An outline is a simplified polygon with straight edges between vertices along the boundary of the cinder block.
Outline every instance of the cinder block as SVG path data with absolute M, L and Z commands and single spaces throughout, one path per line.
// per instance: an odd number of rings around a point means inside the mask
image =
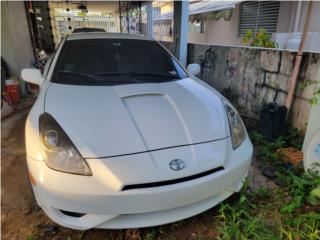
M 303 161 L 303 153 L 300 151 L 292 147 L 290 147 L 286 148 L 277 149 L 277 151 L 276 151 L 279 158 L 286 163 L 290 163 L 295 167 L 296 167 L 300 164 L 299 163 Z

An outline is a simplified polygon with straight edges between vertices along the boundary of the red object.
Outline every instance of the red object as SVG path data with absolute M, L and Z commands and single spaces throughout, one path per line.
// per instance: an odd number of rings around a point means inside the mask
M 5 89 L 7 99 L 9 104 L 18 104 L 20 101 L 20 94 L 19 83 L 17 81 L 11 80 L 6 80 L 6 84 Z

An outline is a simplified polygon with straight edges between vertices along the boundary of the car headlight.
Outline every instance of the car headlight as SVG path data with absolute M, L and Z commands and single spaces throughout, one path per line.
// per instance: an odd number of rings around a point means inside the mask
M 52 116 L 47 113 L 45 113 L 40 116 L 39 122 L 40 130 L 40 135 L 45 155 L 45 161 L 48 166 L 49 167 L 55 170 L 70 173 L 91 176 L 92 174 L 91 170 L 86 162 L 82 157 L 71 141 L 67 135 Z
M 223 101 L 228 117 L 229 124 L 232 142 L 233 148 L 234 149 L 238 148 L 246 138 L 247 135 L 245 127 L 242 121 L 240 116 L 236 110 L 227 100 L 223 99 Z

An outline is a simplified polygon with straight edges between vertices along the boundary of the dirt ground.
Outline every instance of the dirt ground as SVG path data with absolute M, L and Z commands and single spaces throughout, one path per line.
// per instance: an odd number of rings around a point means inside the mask
M 86 231 L 77 231 L 68 229 L 60 226 L 51 221 L 36 204 L 27 175 L 25 155 L 24 130 L 25 120 L 28 112 L 27 110 L 2 121 L 1 151 L 1 223 L 2 221 L 1 229 L 2 239 L 15 239 L 19 240 L 24 239 L 32 240 L 39 239 L 102 239 L 153 239 L 152 234 L 161 232 L 162 239 L 213 239 L 217 238 L 216 226 L 214 222 L 214 216 L 219 208 L 213 208 L 195 217 L 179 222 L 158 227 L 129 230 L 102 230 L 94 229 Z M 251 171 L 251 182 L 253 186 L 268 185 L 272 187 L 272 183 L 268 182 L 261 174 L 258 169 L 253 167 Z M 231 197 L 228 201 L 232 201 Z

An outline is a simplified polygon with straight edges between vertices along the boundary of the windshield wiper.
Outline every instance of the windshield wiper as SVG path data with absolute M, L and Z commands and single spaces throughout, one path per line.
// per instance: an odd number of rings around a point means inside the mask
M 74 76 L 78 76 L 83 80 L 72 80 L 72 84 L 79 84 L 83 83 L 91 85 L 97 85 L 95 84 L 104 85 L 111 85 L 126 84 L 137 83 L 162 82 L 163 80 L 167 81 L 169 80 L 180 79 L 177 77 L 175 77 L 171 75 L 166 75 L 149 73 L 127 72 L 123 73 L 119 72 L 111 72 L 99 73 L 95 75 L 88 74 L 69 71 L 58 71 L 59 74 L 64 74 Z M 99 78 L 99 76 L 124 76 L 122 75 L 131 76 L 134 78 L 130 79 L 123 78 L 107 79 Z M 62 81 L 58 81 L 56 82 L 60 82 Z M 161 80 L 158 79 L 160 78 Z
M 70 75 L 83 77 L 92 79 L 93 80 L 99 82 L 101 82 L 101 80 L 100 80 L 94 76 L 88 74 L 82 73 L 73 72 L 69 71 L 58 71 L 59 74 L 65 74 Z
M 180 77 L 171 75 L 157 74 L 151 73 L 133 72 L 104 72 L 102 73 L 98 73 L 97 76 L 116 76 L 127 75 L 132 76 L 147 77 L 164 78 L 174 79 L 178 79 Z
M 92 85 L 98 84 L 105 85 L 105 84 L 109 85 L 133 83 L 133 82 L 137 82 L 139 81 L 127 80 L 122 80 L 124 79 L 118 80 L 107 80 L 98 78 L 95 76 L 89 74 L 73 72 L 69 71 L 59 71 L 58 73 L 70 75 L 75 76 L 77 76 L 85 78 L 90 79 L 89 81 L 85 81 L 86 84 L 94 84 Z M 82 83 L 78 81 L 77 81 L 77 83 Z M 74 80 L 73 83 L 75 83 Z

